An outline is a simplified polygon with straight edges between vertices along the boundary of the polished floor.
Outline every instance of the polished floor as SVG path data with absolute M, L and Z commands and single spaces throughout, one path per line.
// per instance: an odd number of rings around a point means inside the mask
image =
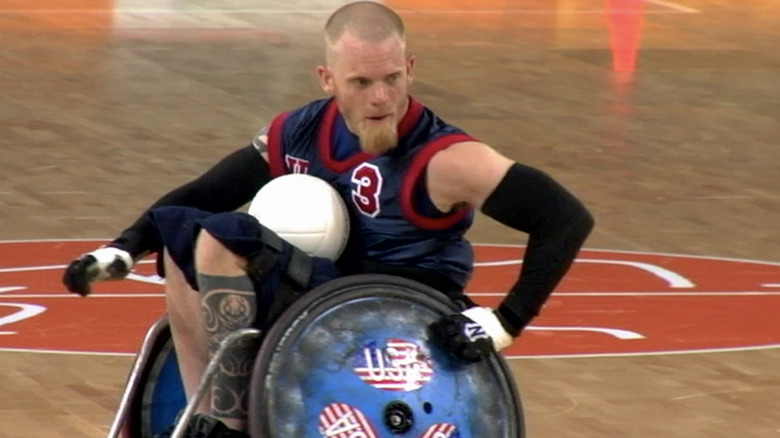
M 545 169 L 577 193 L 593 211 L 598 224 L 586 246 L 592 248 L 780 262 L 780 22 L 778 1 L 666 0 L 486 0 L 480 1 L 388 0 L 408 21 L 410 50 L 419 57 L 413 94 L 444 117 L 516 160 Z M 0 240 L 110 238 L 160 195 L 200 173 L 218 158 L 245 144 L 276 114 L 320 96 L 313 69 L 322 58 L 319 31 L 328 13 L 344 2 L 336 0 L 248 1 L 225 0 L 0 0 Z M 512 367 L 522 385 L 530 437 L 565 438 L 765 438 L 780 437 L 780 348 L 745 351 L 610 357 L 512 359 Z M 0 350 L 0 437 L 105 437 L 132 357 L 44 354 Z M 470 236 L 475 242 L 523 244 L 523 236 L 480 216 Z M 780 318 L 762 330 L 778 333 L 775 344 L 780 346 Z M 780 276 L 767 290 L 780 292 Z M 735 305 L 734 312 L 762 311 Z M 778 294 L 769 306 L 780 308 Z

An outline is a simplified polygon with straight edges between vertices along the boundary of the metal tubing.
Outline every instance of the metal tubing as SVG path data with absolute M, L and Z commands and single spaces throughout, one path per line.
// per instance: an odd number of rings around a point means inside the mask
M 197 406 L 210 384 L 212 379 L 216 372 L 219 362 L 227 349 L 236 341 L 246 337 L 259 337 L 260 331 L 256 329 L 247 328 L 234 331 L 228 334 L 220 343 L 219 347 L 210 360 L 199 383 L 197 390 L 193 395 L 179 419 L 173 432 L 170 438 L 183 438 L 189 421 L 193 415 Z

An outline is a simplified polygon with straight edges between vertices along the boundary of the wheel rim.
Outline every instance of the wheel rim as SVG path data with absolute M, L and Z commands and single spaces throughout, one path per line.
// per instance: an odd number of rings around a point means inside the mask
M 307 294 L 287 311 L 266 335 L 255 365 L 250 396 L 250 432 L 255 437 L 425 437 L 523 437 L 522 406 L 504 360 L 495 355 L 476 364 L 463 364 L 429 341 L 426 327 L 440 316 L 458 310 L 441 293 L 414 282 L 398 278 L 378 275 L 364 275 L 335 280 Z
M 143 438 L 151 438 L 164 432 L 174 423 L 177 415 L 186 405 L 186 399 L 171 335 L 169 328 L 161 332 L 155 343 L 153 352 L 143 374 L 142 382 L 135 397 L 133 404 L 131 420 L 131 435 Z

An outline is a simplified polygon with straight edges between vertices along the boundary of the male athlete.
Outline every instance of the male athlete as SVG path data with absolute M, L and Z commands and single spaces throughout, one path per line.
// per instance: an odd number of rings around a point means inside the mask
M 168 313 L 185 389 L 191 396 L 217 343 L 230 331 L 251 326 L 264 327 L 297 295 L 335 277 L 358 273 L 387 273 L 414 279 L 441 290 L 462 305 L 463 311 L 443 318 L 431 326 L 432 338 L 467 362 L 509 346 L 540 309 L 569 268 L 594 224 L 588 210 L 571 194 L 543 172 L 515 162 L 443 120 L 408 94 L 416 59 L 406 54 L 404 25 L 397 13 L 378 3 L 360 0 L 335 10 L 325 25 L 325 64 L 317 68 L 320 86 L 329 97 L 279 115 L 247 146 L 232 153 L 200 177 L 166 194 L 113 242 L 74 260 L 63 275 L 68 290 L 87 296 L 92 282 L 125 277 L 136 261 L 150 253 L 158 253 L 165 283 Z M 307 173 L 326 180 L 341 193 L 350 211 L 352 230 L 349 245 L 337 262 L 305 255 L 246 214 L 234 211 L 251 200 L 256 192 L 273 177 L 292 172 Z M 473 268 L 473 250 L 464 238 L 476 209 L 510 227 L 530 234 L 519 279 L 496 310 L 475 306 L 463 292 Z M 246 393 L 254 356 L 253 346 L 239 345 L 228 352 L 189 429 L 188 436 L 239 437 L 246 436 Z

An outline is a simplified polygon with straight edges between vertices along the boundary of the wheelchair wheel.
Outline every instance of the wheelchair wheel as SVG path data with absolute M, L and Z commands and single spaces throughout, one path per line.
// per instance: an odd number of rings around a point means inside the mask
M 448 298 L 439 292 L 416 282 L 392 276 L 366 274 L 337 279 L 307 293 L 287 310 L 265 335 L 254 368 L 249 399 L 249 428 L 251 436 L 257 438 L 357 438 L 402 437 L 425 438 L 523 438 L 524 424 L 521 400 L 503 357 L 495 354 L 476 364 L 463 363 L 429 340 L 426 327 L 440 316 L 458 310 Z
M 162 433 L 174 424 L 177 415 L 186 405 L 186 398 L 178 367 L 177 357 L 174 348 L 170 328 L 166 327 L 158 336 L 151 347 L 150 360 L 144 364 L 140 385 L 132 402 L 129 420 L 129 437 L 151 438 Z

